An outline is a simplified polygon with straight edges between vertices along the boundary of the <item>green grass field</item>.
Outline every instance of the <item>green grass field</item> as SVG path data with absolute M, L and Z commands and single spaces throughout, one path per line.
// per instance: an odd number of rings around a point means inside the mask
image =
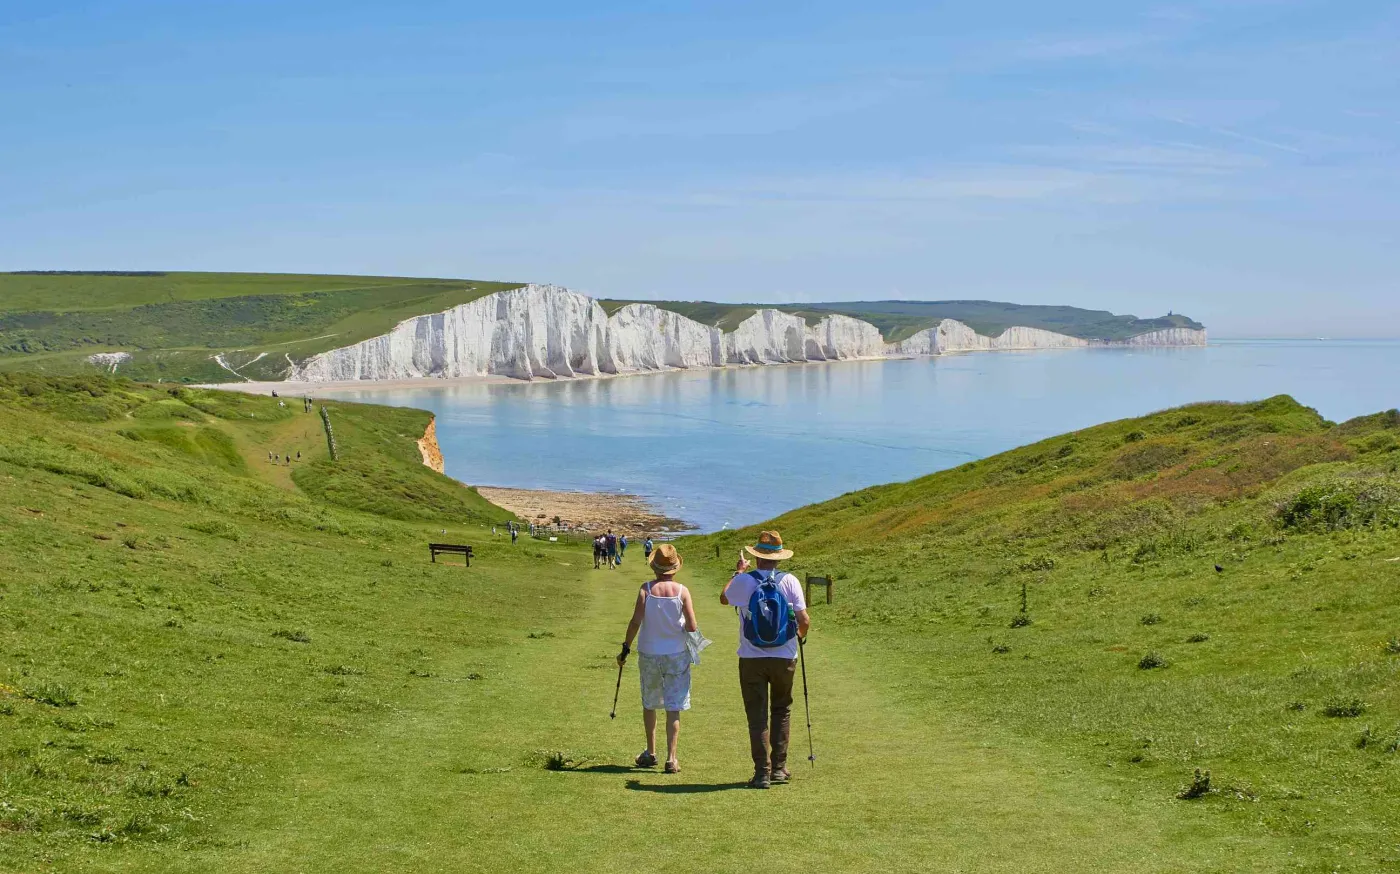
M 721 871 L 752 867 L 755 824 L 779 820 L 789 841 L 763 865 L 773 871 L 1376 871 L 1400 865 L 1395 797 L 1400 786 L 1400 669 L 1398 415 L 1333 426 L 1288 400 L 1186 408 L 1076 433 L 904 484 L 868 489 L 775 521 L 799 553 L 795 570 L 837 574 L 835 604 L 816 603 L 808 657 L 817 763 L 809 768 L 800 718 L 794 724 L 795 783 L 763 793 L 737 788 L 747 776 L 747 742 L 735 675 L 733 614 L 716 603 L 733 551 L 753 530 L 680 540 L 703 629 L 718 642 L 695 672 L 694 708 L 683 721 L 680 776 L 629 768 L 641 744 L 635 667 L 626 669 L 618 720 L 609 721 L 615 654 L 643 568 L 633 554 L 617 572 L 595 571 L 581 547 L 491 538 L 487 524 L 506 515 L 417 463 L 414 445 L 427 413 L 330 404 L 343 461 L 329 461 L 318 417 L 272 400 L 113 382 L 0 376 L 0 871 L 611 871 L 644 864 Z M 473 568 L 428 563 L 426 541 L 446 537 L 476 546 Z M 1211 791 L 1191 801 L 1177 798 L 1197 768 L 1211 770 Z M 271 464 L 266 454 L 301 451 L 302 462 Z
M 130 275 L 55 274 L 0 274 L 0 369 L 68 375 L 93 372 L 86 358 L 97 351 L 129 351 L 134 358 L 121 366 L 122 374 L 137 379 L 194 382 L 234 382 L 239 378 L 213 359 L 216 353 L 241 374 L 251 379 L 282 379 L 288 362 L 386 333 L 404 319 L 449 308 L 519 284 L 468 280 L 274 274 L 159 273 Z

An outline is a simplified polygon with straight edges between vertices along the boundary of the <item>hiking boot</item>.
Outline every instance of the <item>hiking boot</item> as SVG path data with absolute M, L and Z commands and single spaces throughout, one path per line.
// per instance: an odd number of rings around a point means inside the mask
M 771 785 L 770 777 L 767 771 L 757 771 L 747 785 L 748 788 L 759 789 L 769 789 Z
M 666 774 L 676 774 L 680 773 L 681 769 L 677 761 L 669 761 L 665 763 L 664 770 Z
M 779 767 L 772 770 L 770 779 L 772 784 L 779 785 L 790 783 L 790 775 L 788 771 L 785 767 Z
M 633 760 L 636 766 L 642 768 L 653 768 L 659 763 L 654 754 L 648 751 L 644 751 Z

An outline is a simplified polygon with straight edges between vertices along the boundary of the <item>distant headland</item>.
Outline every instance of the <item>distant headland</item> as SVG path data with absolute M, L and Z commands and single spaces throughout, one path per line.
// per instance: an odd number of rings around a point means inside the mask
M 525 379 L 612 375 L 677 369 L 938 355 L 956 352 L 1114 346 L 1193 346 L 1206 344 L 1205 326 L 1178 313 L 1150 319 L 1063 306 L 1036 306 L 973 300 L 752 304 L 597 299 L 561 286 L 468 280 L 285 274 L 171 273 L 152 271 L 31 271 L 0 276 L 0 370 L 17 367 L 59 373 L 99 368 L 140 379 L 191 382 L 293 381 L 313 383 L 486 377 Z

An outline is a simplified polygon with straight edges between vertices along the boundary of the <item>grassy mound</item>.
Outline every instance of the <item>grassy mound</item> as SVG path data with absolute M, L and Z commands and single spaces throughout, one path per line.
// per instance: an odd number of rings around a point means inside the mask
M 837 576 L 835 604 L 827 616 L 901 677 L 904 693 L 979 725 L 1009 727 L 1028 742 L 1048 744 L 1089 765 L 1126 772 L 1167 798 L 1199 768 L 1211 772 L 1213 792 L 1201 796 L 1241 829 L 1349 847 L 1375 861 L 1392 852 L 1400 778 L 1400 608 L 1400 450 L 1400 416 L 1393 412 L 1335 426 L 1285 396 L 1257 403 L 1196 405 L 1069 434 L 907 483 L 871 488 L 790 513 L 770 522 L 797 551 L 796 571 Z M 688 548 L 727 563 L 756 528 L 693 539 Z

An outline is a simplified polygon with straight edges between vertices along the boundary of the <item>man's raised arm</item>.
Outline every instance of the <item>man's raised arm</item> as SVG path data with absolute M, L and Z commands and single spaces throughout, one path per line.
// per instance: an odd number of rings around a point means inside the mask
M 734 574 L 735 575 L 747 572 L 751 566 L 744 554 L 740 551 Z M 724 606 L 732 606 L 728 598 L 728 590 L 729 586 L 733 581 L 733 575 L 726 584 L 720 595 L 720 603 Z

